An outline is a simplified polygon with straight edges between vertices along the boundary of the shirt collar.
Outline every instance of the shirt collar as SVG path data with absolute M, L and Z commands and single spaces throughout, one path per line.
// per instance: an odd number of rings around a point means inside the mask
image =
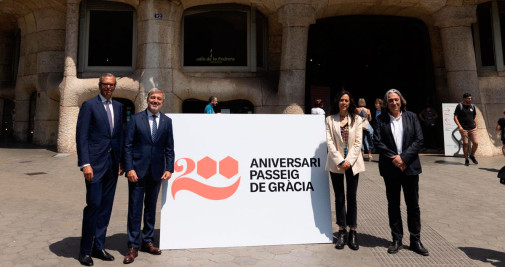
M 102 102 L 103 103 L 107 101 L 107 99 L 100 94 L 99 95 L 99 96 Z
M 158 118 L 160 116 L 160 112 L 159 112 L 156 114 L 151 113 L 147 108 L 146 110 L 148 113 L 149 117 L 152 117 L 154 115 Z
M 393 117 L 388 111 L 388 114 L 389 116 L 392 121 L 399 121 L 402 117 L 402 112 L 400 112 L 400 116 L 398 116 L 398 118 Z

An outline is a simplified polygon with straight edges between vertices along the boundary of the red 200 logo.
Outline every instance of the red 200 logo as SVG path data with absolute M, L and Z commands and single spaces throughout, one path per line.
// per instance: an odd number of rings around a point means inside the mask
M 219 164 L 214 160 L 207 156 L 195 163 L 191 158 L 182 158 L 177 160 L 174 167 L 176 173 L 183 172 L 173 180 L 171 189 L 173 200 L 178 191 L 187 190 L 207 199 L 214 200 L 223 200 L 233 195 L 236 191 L 240 183 L 240 177 L 232 184 L 226 187 L 214 187 L 198 181 L 192 178 L 186 176 L 194 171 L 196 166 L 196 173 L 208 181 L 218 173 L 229 180 L 238 174 L 238 161 L 229 156 L 219 161 Z M 219 171 L 217 170 L 219 165 Z

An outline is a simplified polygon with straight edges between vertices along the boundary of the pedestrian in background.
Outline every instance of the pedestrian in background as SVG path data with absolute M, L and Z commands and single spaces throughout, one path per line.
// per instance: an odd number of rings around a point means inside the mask
M 424 140 L 424 147 L 434 149 L 438 148 L 436 134 L 436 130 L 438 115 L 437 111 L 433 108 L 429 99 L 427 99 L 425 104 L 425 108 L 417 115 L 421 121 L 423 132 Z
M 363 129 L 363 133 L 362 150 L 363 154 L 366 153 L 368 154 L 368 160 L 371 161 L 373 157 L 372 155 L 373 145 L 372 137 L 373 133 L 373 128 L 372 128 L 370 123 L 372 120 L 372 118 L 370 110 L 366 108 L 366 103 L 364 98 L 359 98 L 357 111 L 360 117 L 362 117 L 363 121 L 362 125 Z
M 333 115 L 326 117 L 326 131 L 328 151 L 326 169 L 330 174 L 335 196 L 336 221 L 339 228 L 335 249 L 343 249 L 346 244 L 353 250 L 358 250 L 359 247 L 356 230 L 357 226 L 357 204 L 356 197 L 359 177 L 359 173 L 365 171 L 364 161 L 361 152 L 362 132 L 362 119 L 358 114 L 352 97 L 348 91 L 341 91 L 337 96 L 331 109 Z M 346 197 L 344 187 L 344 174 L 347 187 L 347 211 L 345 205 Z M 347 236 L 347 226 L 350 230 Z
M 314 105 L 314 106 L 311 110 L 311 114 L 316 115 L 325 115 L 325 111 L 323 109 L 323 103 L 322 99 L 316 99 Z
M 463 144 L 463 149 L 465 160 L 465 166 L 469 166 L 469 158 L 475 164 L 479 164 L 475 157 L 475 153 L 478 147 L 477 130 L 476 110 L 475 106 L 471 103 L 473 99 L 471 93 L 464 93 L 463 96 L 463 102 L 459 103 L 456 107 L 454 114 L 454 120 L 458 126 L 461 136 Z M 471 148 L 470 157 L 468 154 L 468 142 L 470 138 L 471 144 Z
M 209 98 L 209 102 L 206 106 L 204 110 L 204 113 L 207 114 L 215 114 L 214 107 L 216 107 L 218 103 L 218 98 L 214 96 L 210 96 Z
M 500 131 L 500 137 L 503 145 L 502 146 L 502 152 L 505 157 L 505 116 L 501 118 L 497 121 L 496 131 Z M 504 116 L 505 114 L 505 110 L 504 110 L 503 114 L 504 112 Z
M 388 249 L 388 253 L 393 254 L 402 249 L 403 228 L 400 208 L 402 188 L 407 209 L 407 215 L 408 229 L 410 233 L 410 249 L 419 254 L 425 256 L 429 255 L 428 250 L 424 248 L 420 238 L 421 228 L 419 201 L 419 175 L 422 171 L 419 156 L 419 152 L 423 144 L 422 130 L 416 114 L 406 110 L 406 100 L 397 89 L 389 89 L 384 97 L 385 110 L 377 119 L 374 137 L 375 147 L 379 154 L 379 171 L 385 182 L 388 210 L 389 223 L 392 235 L 392 242 Z
M 376 119 L 381 113 L 382 108 L 383 104 L 383 100 L 379 98 L 378 97 L 375 101 L 375 107 L 376 111 L 375 115 Z

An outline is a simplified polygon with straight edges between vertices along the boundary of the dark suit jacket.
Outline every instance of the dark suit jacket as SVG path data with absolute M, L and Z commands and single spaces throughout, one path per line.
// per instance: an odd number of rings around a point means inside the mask
M 419 175 L 422 171 L 418 154 L 423 145 L 423 136 L 420 124 L 415 113 L 407 111 L 402 113 L 403 135 L 403 140 L 401 157 L 407 165 L 407 167 L 403 174 L 410 175 Z M 385 111 L 380 114 L 377 118 L 374 134 L 374 145 L 379 154 L 379 170 L 381 176 L 397 176 L 402 174 L 400 169 L 393 165 L 391 157 L 397 155 L 398 155 L 396 146 L 391 129 L 389 112 Z
M 152 177 L 156 181 L 160 181 L 162 176 L 165 171 L 174 172 L 174 144 L 172 126 L 172 120 L 164 114 L 160 113 L 160 120 L 157 133 L 157 139 L 153 141 L 151 135 L 151 130 L 149 125 L 147 109 L 132 116 L 131 120 L 128 125 L 125 141 L 125 171 L 135 170 L 139 179 L 144 178 L 150 165 Z
M 78 167 L 89 163 L 93 169 L 94 177 L 92 183 L 99 182 L 108 169 L 112 168 L 113 173 L 117 174 L 120 160 L 122 155 L 123 137 L 122 104 L 114 100 L 112 102 L 114 117 L 114 128 L 111 136 L 109 123 L 106 111 L 102 102 L 99 96 L 97 96 L 84 102 L 79 112 L 76 130 L 76 138 L 78 161 Z M 110 152 L 113 157 L 115 165 L 109 167 L 107 158 Z

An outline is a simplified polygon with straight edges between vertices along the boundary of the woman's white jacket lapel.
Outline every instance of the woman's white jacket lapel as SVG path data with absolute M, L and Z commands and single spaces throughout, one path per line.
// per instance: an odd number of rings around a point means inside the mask
M 338 114 L 329 116 L 326 119 L 326 132 L 328 149 L 328 153 L 326 165 L 326 170 L 336 173 L 344 173 L 344 171 L 338 164 L 345 160 L 351 164 L 353 173 L 356 174 L 365 171 L 364 161 L 361 153 L 362 139 L 362 118 L 355 114 L 354 123 L 355 124 L 349 125 L 348 150 L 348 155 L 344 158 L 343 142 L 340 130 L 340 117 Z M 348 122 L 351 123 L 351 118 L 348 114 Z

